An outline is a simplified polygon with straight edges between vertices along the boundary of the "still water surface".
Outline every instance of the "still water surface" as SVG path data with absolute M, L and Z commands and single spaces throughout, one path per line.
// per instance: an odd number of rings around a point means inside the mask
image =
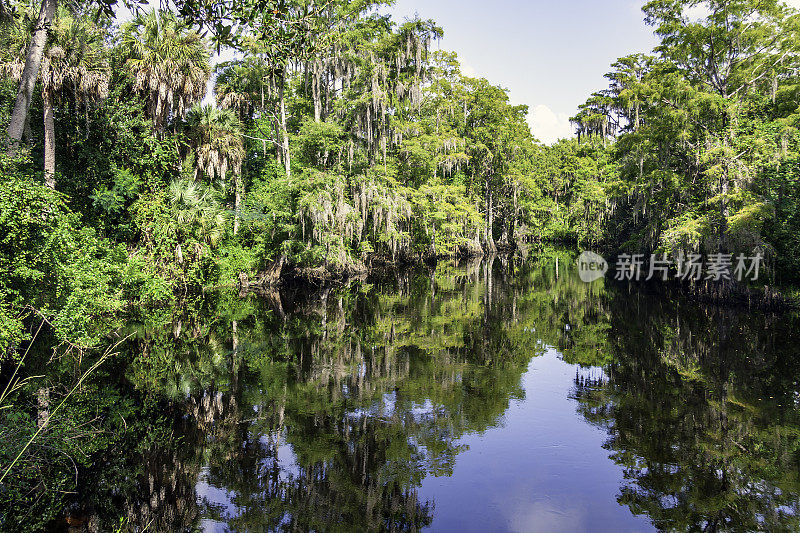
M 565 255 L 557 264 L 551 259 L 523 261 L 495 259 L 463 265 L 444 264 L 376 275 L 338 287 L 275 292 L 239 298 L 235 295 L 209 296 L 201 308 L 130 325 L 132 361 L 123 374 L 135 392 L 160 402 L 164 435 L 130 456 L 131 482 L 108 503 L 131 524 L 157 531 L 519 531 L 792 531 L 798 529 L 800 441 L 798 409 L 800 366 L 800 322 L 796 317 L 705 305 L 667 294 L 609 282 L 581 283 Z M 104 507 L 84 495 L 84 509 Z

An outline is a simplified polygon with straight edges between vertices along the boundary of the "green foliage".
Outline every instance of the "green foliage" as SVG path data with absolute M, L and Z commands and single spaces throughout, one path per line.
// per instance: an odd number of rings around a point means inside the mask
M 612 201 L 619 183 L 618 169 L 611 158 L 611 154 L 599 140 L 591 139 L 582 142 L 574 140 L 562 140 L 551 146 L 542 148 L 527 183 L 528 190 L 539 191 L 535 194 L 522 196 L 521 202 L 526 218 L 538 240 L 572 242 L 587 246 L 597 245 L 609 238 L 609 205 Z
M 216 256 L 217 266 L 216 264 L 218 280 L 236 280 L 239 274 L 257 271 L 259 256 L 256 249 L 248 247 L 244 247 L 238 244 L 226 244 L 221 246 Z
M 98 319 L 111 318 L 123 307 L 119 285 L 121 273 L 125 263 L 125 250 L 99 238 L 91 228 L 81 228 L 78 216 L 67 209 L 62 195 L 31 180 L 24 172 L 25 161 L 11 161 L 4 159 L 1 163 L 5 176 L 0 193 L 0 230 L 2 237 L 0 244 L 0 269 L 3 273 L 1 289 L 10 304 L 7 312 L 18 319 L 36 309 L 50 319 L 57 338 L 83 348 L 97 345 L 103 339 L 104 331 Z M 3 343 L 7 348 L 15 339 L 13 335 Z M 6 331 L 13 331 L 14 327 L 5 327 Z
M 580 137 L 599 139 L 608 152 L 619 181 L 608 192 L 606 240 L 642 252 L 666 251 L 674 254 L 725 249 L 729 252 L 751 254 L 757 249 L 764 251 L 780 277 L 787 280 L 797 274 L 796 244 L 800 229 L 793 216 L 795 203 L 786 200 L 796 176 L 797 131 L 796 108 L 797 73 L 786 58 L 796 56 L 799 44 L 796 13 L 777 2 L 729 1 L 652 0 L 644 6 L 645 19 L 660 39 L 654 55 L 636 54 L 618 59 L 609 75 L 610 87 L 592 96 L 573 119 Z

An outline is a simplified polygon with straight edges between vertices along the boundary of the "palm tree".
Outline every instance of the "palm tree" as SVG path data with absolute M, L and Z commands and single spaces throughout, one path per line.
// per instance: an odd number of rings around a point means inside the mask
M 28 64 L 28 58 L 23 58 L 26 48 L 39 46 L 32 41 L 29 46 L 28 40 L 32 33 L 36 35 L 36 26 L 39 22 L 32 8 L 17 10 L 11 17 L 0 25 L 0 75 L 16 81 L 20 81 L 19 93 L 13 113 L 12 122 L 9 126 L 8 135 L 11 149 L 24 136 L 30 137 L 30 119 L 28 113 L 28 108 L 33 95 L 33 86 L 38 78 L 38 73 L 46 42 L 46 32 L 41 34 L 45 37 L 40 43 L 41 55 L 36 62 L 36 70 L 33 80 L 29 82 L 24 78 L 31 73 L 24 71 Z M 11 129 L 19 129 L 18 136 L 12 135 Z M 19 111 L 24 111 L 24 115 L 16 116 Z M 24 108 L 17 109 L 17 104 L 21 104 Z M 31 93 L 26 93 L 29 84 Z M 15 120 L 19 120 L 19 124 L 15 124 Z M 50 21 L 55 16 L 53 12 Z
M 39 73 L 41 63 L 47 39 L 48 30 L 56 13 L 57 0 L 42 0 L 40 11 L 35 24 L 29 31 L 30 39 L 30 44 L 24 47 L 25 60 L 20 69 L 17 78 L 20 83 L 7 133 L 9 138 L 9 147 L 13 148 L 22 138 L 24 129 L 28 122 L 28 114 L 33 95 L 34 86 Z M 4 9 L 5 19 L 10 14 Z
M 240 207 L 242 198 L 241 168 L 245 153 L 241 131 L 241 124 L 236 116 L 231 110 L 215 108 L 209 105 L 195 105 L 188 114 L 189 139 L 195 155 L 195 179 L 198 180 L 203 174 L 212 182 L 219 178 L 224 188 L 228 171 L 232 172 L 234 177 L 233 182 L 235 193 L 235 205 L 234 234 L 238 233 Z
M 195 255 L 199 257 L 202 253 L 201 247 L 205 244 L 214 247 L 224 235 L 225 219 L 219 205 L 209 189 L 192 179 L 177 179 L 170 182 L 168 198 L 175 216 L 175 224 L 174 230 L 181 241 L 189 238 L 195 241 Z M 182 248 L 179 243 L 174 252 L 179 263 L 183 263 L 183 253 Z
M 261 136 L 252 140 L 261 140 L 264 152 L 266 156 L 266 142 L 276 145 L 279 162 L 282 160 L 283 154 L 282 134 L 278 115 L 270 109 L 276 106 L 274 99 L 277 93 L 274 69 L 269 69 L 263 58 L 258 55 L 258 47 L 245 48 L 252 56 L 224 63 L 217 66 L 214 90 L 217 104 L 220 108 L 232 110 L 244 124 L 256 126 Z M 254 117 L 263 118 L 269 117 L 273 131 L 264 132 L 259 121 L 251 122 Z
M 104 32 L 93 23 L 90 17 L 70 13 L 66 8 L 60 8 L 55 24 L 50 33 L 50 43 L 41 66 L 42 91 L 44 115 L 44 169 L 46 182 L 51 188 L 55 187 L 54 175 L 55 171 L 55 130 L 53 116 L 53 105 L 55 100 L 70 96 L 77 102 L 86 105 L 97 102 L 107 97 L 110 76 L 104 39 Z
M 40 69 L 40 76 L 42 85 L 44 132 L 44 172 L 46 185 L 55 189 L 55 140 L 54 105 L 59 100 L 70 98 L 78 104 L 87 105 L 98 102 L 107 96 L 110 77 L 104 31 L 92 22 L 91 17 L 70 12 L 67 8 L 61 7 L 50 30 Z M 24 40 L 19 38 L 24 32 L 17 31 L 9 34 L 8 43 L 13 50 L 2 64 L 2 70 L 18 81 L 24 73 L 24 50 L 27 45 Z
M 205 39 L 187 25 L 178 20 L 172 12 L 153 10 L 136 18 L 123 26 L 122 43 L 127 68 L 134 78 L 134 90 L 145 96 L 147 103 L 147 112 L 160 133 L 172 117 L 183 117 L 189 108 L 204 97 L 210 74 L 210 53 Z
M 229 109 L 235 112 L 241 121 L 245 121 L 252 116 L 258 102 L 261 102 L 259 108 L 263 108 L 266 95 L 258 71 L 251 66 L 256 63 L 251 59 L 247 59 L 223 64 L 218 66 L 214 89 L 217 105 L 223 109 Z
M 215 93 L 219 107 L 235 110 L 241 117 L 243 111 L 257 111 L 260 117 L 269 116 L 276 132 L 275 140 L 270 139 L 277 147 L 279 161 L 283 163 L 287 176 L 291 176 L 291 157 L 287 124 L 286 98 L 287 72 L 285 54 L 280 53 L 271 57 L 264 43 L 250 38 L 243 39 L 244 50 L 247 56 L 243 59 L 219 65 Z M 261 138 L 262 142 L 267 139 Z

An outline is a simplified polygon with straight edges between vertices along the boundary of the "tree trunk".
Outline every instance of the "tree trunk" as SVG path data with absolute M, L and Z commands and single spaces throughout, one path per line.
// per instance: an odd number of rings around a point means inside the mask
M 44 126 L 44 174 L 46 186 L 55 190 L 55 138 L 52 97 L 48 90 L 43 92 Z
M 33 94 L 34 87 L 38 76 L 47 38 L 47 33 L 56 13 L 57 0 L 42 0 L 41 10 L 27 51 L 26 60 L 9 126 L 7 131 L 8 135 L 9 148 L 15 148 L 22 138 L 25 124 L 25 119 L 28 114 Z
M 516 241 L 517 236 L 518 232 L 517 230 L 519 210 L 518 209 L 518 188 L 516 184 L 514 184 L 513 193 L 513 209 L 511 229 L 511 239 Z
M 236 176 L 234 185 L 235 189 L 235 212 L 233 232 L 234 236 L 237 235 L 240 221 L 241 192 L 242 192 L 241 180 L 241 176 Z
M 272 119 L 272 132 L 274 136 L 276 147 L 276 158 L 279 165 L 283 164 L 282 155 L 282 142 L 281 144 L 282 134 L 281 136 L 279 121 L 276 119 Z
M 281 128 L 283 158 L 287 177 L 290 177 L 291 173 L 289 147 L 289 143 L 286 118 L 285 101 L 285 79 L 281 78 L 280 87 L 279 91 Z
M 31 146 L 34 144 L 32 131 L 30 121 L 30 114 L 27 114 L 25 118 L 23 132 L 23 138 L 28 145 Z
M 493 238 L 493 219 L 492 200 L 492 196 L 488 180 L 484 180 L 485 192 L 485 203 L 486 215 L 485 238 L 485 251 L 491 253 L 496 251 L 496 247 Z
M 315 63 L 314 68 L 312 76 L 312 97 L 314 105 L 314 122 L 320 122 L 321 120 L 322 108 L 320 84 L 319 77 L 319 73 L 317 69 L 317 65 Z
M 501 242 L 503 246 L 507 246 L 509 243 L 508 220 L 503 220 L 502 223 L 502 231 L 500 239 L 500 244 Z

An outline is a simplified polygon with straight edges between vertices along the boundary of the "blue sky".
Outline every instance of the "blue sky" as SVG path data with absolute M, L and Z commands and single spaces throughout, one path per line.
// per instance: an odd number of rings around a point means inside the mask
M 465 74 L 485 77 L 492 83 L 509 89 L 512 103 L 529 105 L 529 122 L 535 136 L 546 144 L 573 133 L 568 119 L 592 92 L 608 85 L 603 77 L 616 58 L 635 52 L 649 52 L 656 42 L 651 29 L 644 24 L 640 0 L 495 0 L 491 2 L 475 0 L 398 0 L 391 12 L 398 21 L 418 14 L 422 18 L 431 18 L 444 28 L 445 35 L 439 45 L 442 49 L 457 51 Z
M 398 21 L 417 14 L 422 18 L 432 18 L 444 29 L 445 35 L 439 45 L 443 49 L 457 52 L 462 62 L 462 72 L 467 75 L 485 77 L 492 83 L 509 89 L 512 103 L 529 105 L 528 121 L 535 136 L 541 141 L 549 144 L 559 138 L 572 136 L 572 129 L 568 120 L 592 92 L 606 87 L 607 83 L 603 76 L 617 58 L 635 52 L 649 52 L 657 44 L 651 28 L 644 24 L 641 8 L 646 0 L 445 0 L 398 0 L 390 11 Z M 792 6 L 800 9 L 800 0 L 784 0 Z M 702 15 L 700 8 L 695 15 Z

